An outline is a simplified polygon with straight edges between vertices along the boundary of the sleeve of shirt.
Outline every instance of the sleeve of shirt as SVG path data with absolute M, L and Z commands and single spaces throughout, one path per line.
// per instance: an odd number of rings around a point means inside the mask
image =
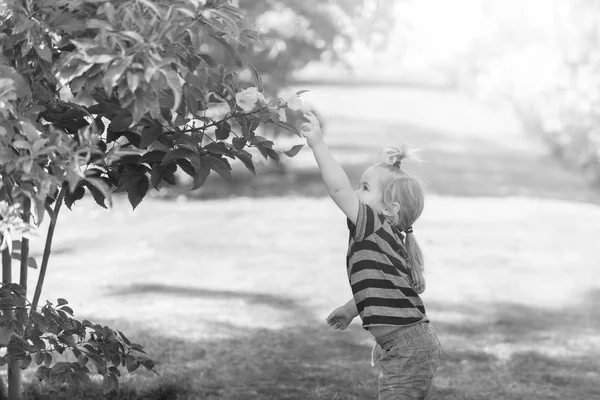
M 382 225 L 382 217 L 375 212 L 371 207 L 359 201 L 359 206 L 356 224 L 355 227 L 348 219 L 348 224 L 352 237 L 357 241 L 361 241 L 380 229 Z

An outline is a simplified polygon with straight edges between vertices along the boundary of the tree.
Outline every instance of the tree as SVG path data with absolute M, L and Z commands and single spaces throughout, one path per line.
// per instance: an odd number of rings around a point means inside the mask
M 600 143 L 599 126 L 600 94 L 598 89 L 600 56 L 598 45 L 600 38 L 597 27 L 600 23 L 597 2 L 588 0 L 562 1 L 552 2 L 542 8 L 536 3 L 496 1 L 486 1 L 484 16 L 488 19 L 482 25 L 489 30 L 480 34 L 467 55 L 461 57 L 457 64 L 462 64 L 465 70 L 466 83 L 477 91 L 506 99 L 512 104 L 528 132 L 535 134 L 548 145 L 552 153 L 566 164 L 579 169 L 596 185 L 600 184 Z
M 267 89 L 274 93 L 293 80 L 293 74 L 313 61 L 344 62 L 343 55 L 358 41 L 384 46 L 394 23 L 393 14 L 394 1 L 380 0 L 265 0 L 261 1 L 249 0 L 238 0 L 239 6 L 248 20 L 253 22 L 261 32 L 260 43 L 247 50 L 247 57 L 260 72 L 267 83 Z
M 193 189 L 202 186 L 212 171 L 230 181 L 232 162 L 240 162 L 254 173 L 253 158 L 246 148 L 255 147 L 265 159 L 279 161 L 282 154 L 293 156 L 302 148 L 301 144 L 287 151 L 276 150 L 272 141 L 255 134 L 259 125 L 272 124 L 297 134 L 296 128 L 284 122 L 284 109 L 302 107 L 296 94 L 270 100 L 263 94 L 262 78 L 253 65 L 242 60 L 241 50 L 250 49 L 257 39 L 255 31 L 248 29 L 239 9 L 225 0 L 121 0 L 112 2 L 95 0 L 15 0 L 0 2 L 2 56 L 0 70 L 0 223 L 3 281 L 0 289 L 1 333 L 8 351 L 0 362 L 8 365 L 8 397 L 17 400 L 20 395 L 20 370 L 34 361 L 39 365 L 36 376 L 53 384 L 77 385 L 87 381 L 92 370 L 102 375 L 105 392 L 117 390 L 120 366 L 132 371 L 141 365 L 152 370 L 154 365 L 141 346 L 114 329 L 73 318 L 73 311 L 64 299 L 38 307 L 47 270 L 54 230 L 63 204 L 69 208 L 86 195 L 91 195 L 99 207 L 110 208 L 112 193 L 125 192 L 133 208 L 138 206 L 150 189 L 175 183 L 174 174 L 178 168 L 193 177 Z M 45 218 L 50 218 L 37 284 L 30 302 L 27 284 L 28 268 L 38 264 L 29 254 L 29 232 Z M 53 363 L 52 352 L 71 351 L 78 361 Z M 11 258 L 21 262 L 18 284 L 11 274 Z M 232 64 L 217 62 L 214 57 L 221 49 L 229 54 Z M 241 81 L 238 71 L 248 70 L 253 82 Z

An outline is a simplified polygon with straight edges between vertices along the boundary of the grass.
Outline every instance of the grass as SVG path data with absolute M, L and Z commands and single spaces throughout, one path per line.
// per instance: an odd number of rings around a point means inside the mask
M 212 179 L 203 189 L 186 197 L 163 191 L 164 198 L 147 198 L 135 212 L 119 197 L 112 212 L 102 211 L 86 198 L 61 216 L 43 297 L 67 297 L 77 315 L 124 331 L 130 339 L 143 344 L 157 363 L 158 376 L 145 372 L 124 375 L 121 392 L 107 399 L 291 399 L 376 399 L 376 370 L 368 365 L 373 341 L 356 320 L 345 332 L 330 331 L 323 320 L 330 310 L 350 297 L 344 265 L 346 234 L 344 218 L 325 195 L 309 151 L 303 150 L 298 157 L 285 163 L 290 172 L 282 175 L 266 165 L 255 179 L 225 186 Z M 351 176 L 356 179 L 382 145 L 401 140 L 422 148 L 426 164 L 411 166 L 426 180 L 429 194 L 425 211 L 414 230 L 425 250 L 428 287 L 423 299 L 444 348 L 442 360 L 430 399 L 458 400 L 485 399 L 590 399 L 599 397 L 600 313 L 594 305 L 600 301 L 600 257 L 594 247 L 600 232 L 599 195 L 520 135 L 501 110 L 491 110 L 455 95 L 397 89 L 320 88 L 313 88 L 313 100 L 329 118 L 327 140 Z M 63 398 L 101 399 L 100 389 L 86 388 L 84 392 L 54 393 L 30 387 L 30 399 Z M 364 115 L 357 119 L 348 103 L 352 99 L 378 98 L 379 102 L 364 104 Z M 41 244 L 38 240 L 32 248 L 39 255 Z M 299 140 L 287 139 L 287 148 Z

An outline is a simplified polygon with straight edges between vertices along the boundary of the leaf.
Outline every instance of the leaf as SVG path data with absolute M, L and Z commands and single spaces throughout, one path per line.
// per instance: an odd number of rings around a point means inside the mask
M 103 193 L 94 186 L 90 184 L 84 183 L 84 184 L 88 189 L 92 196 L 95 202 L 100 206 L 104 208 L 108 208 L 107 207 L 105 203 L 105 197 Z
M 270 120 L 268 121 L 274 124 L 291 132 L 300 137 L 302 137 L 298 130 L 293 126 L 283 122 L 272 120 Z
M 45 366 L 40 366 L 36 371 L 35 376 L 41 381 L 42 381 L 47 378 L 49 371 L 49 369 Z
M 156 15 L 156 16 L 161 17 L 162 14 L 161 13 L 157 7 L 151 2 L 147 0 L 135 0 L 138 2 L 143 4 L 147 7 L 153 10 Z
M 311 91 L 309 90 L 298 90 L 300 91 L 296 91 L 296 95 L 299 96 L 304 93 Z
M 199 56 L 209 67 L 214 68 L 218 65 L 217 64 L 216 62 L 210 55 L 206 54 L 198 54 L 198 58 Z M 195 85 L 199 88 L 203 86 L 204 85 Z
M 88 188 L 92 187 L 96 190 L 98 190 L 103 197 L 108 203 L 108 208 L 112 208 L 112 198 L 110 188 L 106 182 L 100 178 L 86 178 L 85 180 L 89 183 Z M 95 194 L 94 196 L 94 191 L 90 190 L 95 199 L 98 204 L 102 206 L 102 205 L 97 199 Z
M 81 186 L 81 185 L 76 188 L 74 192 L 69 191 L 65 194 L 64 203 L 69 209 L 70 210 L 75 201 L 81 200 L 84 196 L 85 195 L 85 191 L 84 186 Z
M 133 118 L 131 114 L 128 110 L 123 110 L 113 117 L 109 125 L 108 131 L 113 132 L 119 132 L 127 129 L 132 122 Z
M 249 153 L 245 151 L 241 150 L 237 155 L 240 160 L 245 166 L 249 171 L 256 175 L 256 171 L 252 160 L 252 154 Z
M 207 157 L 202 157 L 199 162 L 192 162 L 194 166 L 196 171 L 194 177 L 193 187 L 189 190 L 195 190 L 202 186 L 205 182 L 210 173 L 210 165 L 206 158 Z
M 119 33 L 128 37 L 136 42 L 140 43 L 144 43 L 145 41 L 143 37 L 137 32 L 127 30 L 129 31 L 120 31 Z
M 101 29 L 112 30 L 113 28 L 111 24 L 105 21 L 97 19 L 89 19 L 85 24 L 85 28 L 88 29 Z M 125 32 L 120 32 L 123 33 Z
M 35 356 L 35 360 L 36 364 L 40 365 L 43 361 L 44 363 L 44 353 L 42 351 L 38 351 Z
M 106 95 L 110 97 L 112 90 L 117 84 L 119 80 L 127 68 L 127 64 L 123 61 L 114 61 L 111 65 L 106 72 L 102 80 L 104 87 Z
M 233 159 L 235 157 L 233 152 L 227 148 L 226 144 L 222 142 L 212 142 L 207 145 L 203 148 L 207 151 L 214 154 L 223 155 Z
M 104 3 L 103 8 L 105 14 L 111 24 L 114 24 L 115 20 L 115 9 L 113 5 L 109 2 L 108 1 Z
M 110 378 L 109 378 L 108 374 L 105 374 L 103 377 L 102 386 L 103 394 L 106 395 L 107 395 L 113 390 Z
M 231 125 L 226 121 L 222 121 L 218 123 L 217 124 L 217 128 L 215 133 L 216 135 L 216 139 L 219 140 L 225 140 L 228 138 L 231 131 Z
M 191 177 L 193 178 L 194 177 L 196 173 L 196 169 L 195 168 L 189 160 L 181 158 L 183 159 L 177 159 L 177 163 L 181 169 Z
M 229 165 L 225 160 L 211 156 L 206 156 L 202 158 L 208 160 L 210 165 L 210 168 L 216 172 L 224 179 L 228 182 L 232 183 L 231 169 Z
M 145 175 L 141 175 L 136 185 L 130 186 L 127 192 L 130 203 L 134 209 L 139 205 L 147 193 L 149 189 L 150 185 L 148 177 Z
M 249 29 L 245 29 L 239 34 L 245 36 L 260 43 L 264 43 L 260 40 L 260 32 L 255 30 Z
M 298 154 L 298 153 L 304 146 L 304 144 L 300 144 L 302 145 L 297 145 L 293 146 L 290 150 L 282 152 L 285 154 L 285 155 L 291 158 Z
M 58 298 L 57 301 L 58 306 L 60 306 L 68 304 L 68 301 L 63 298 Z
M 52 53 L 48 46 L 44 45 L 43 47 L 36 45 L 34 48 L 39 57 L 46 61 L 50 63 L 52 62 Z
M 272 148 L 274 144 L 273 141 L 267 139 L 261 136 L 256 136 L 252 139 L 251 144 L 255 146 L 259 146 L 267 148 Z
M 245 138 L 242 138 L 236 137 L 232 139 L 232 144 L 235 149 L 239 151 L 243 149 L 246 145 L 247 142 Z
M 153 150 L 151 151 L 146 153 L 140 158 L 139 163 L 153 163 L 157 162 L 162 161 L 166 153 L 164 151 L 158 150 Z
M 155 364 L 153 360 L 149 359 L 145 359 L 142 361 L 142 365 L 148 370 L 152 370 Z
M 78 362 L 81 367 L 82 367 L 86 366 L 89 360 L 87 356 L 85 354 L 81 354 L 78 358 Z
M 158 139 L 162 133 L 162 127 L 155 126 L 151 127 L 145 127 L 142 132 L 141 140 L 140 144 L 140 148 L 144 149 L 148 147 L 151 143 Z
M 132 372 L 136 370 L 141 364 L 135 357 L 128 355 L 126 358 L 126 367 L 128 371 L 128 372 Z
M 20 360 L 20 368 L 23 369 L 27 369 L 31 363 L 32 362 L 32 358 L 31 355 L 27 354 L 24 358 Z
M 188 159 L 191 161 L 199 157 L 198 153 L 197 153 L 190 149 L 182 147 L 169 151 L 164 157 L 160 165 L 163 166 L 175 159 L 184 158 Z
M 131 345 L 131 343 L 127 337 L 120 331 L 117 331 L 121 337 L 127 345 Z
M 17 304 L 16 305 L 16 300 L 10 297 L 2 297 L 4 298 L 0 298 L 0 310 L 6 310 L 14 308 Z
M 44 363 L 46 367 L 49 367 L 51 365 L 53 358 L 51 353 L 49 352 L 45 352 L 44 357 Z
M 139 85 L 140 79 L 138 74 L 128 71 L 126 75 L 127 82 L 130 92 L 134 94 Z
M 28 261 L 27 263 L 28 267 L 34 269 L 38 269 L 38 265 L 35 258 L 33 257 L 28 257 Z
M 248 63 L 247 65 L 249 68 L 260 92 L 264 91 L 263 90 L 263 82 L 261 77 L 259 73 L 255 67 L 251 64 Z
M 30 151 L 31 152 L 32 151 L 32 147 L 31 143 L 25 140 L 19 139 L 20 140 L 16 140 L 11 143 L 12 147 L 19 149 L 25 149 Z
M 87 108 L 87 111 L 91 114 L 110 115 L 115 114 L 121 111 L 121 107 L 114 103 L 108 102 L 100 102 L 100 103 L 92 105 Z
M 267 150 L 269 149 L 261 146 L 256 146 L 256 147 L 264 158 L 266 159 L 264 160 L 268 160 L 268 153 Z
M 62 308 L 61 306 L 61 310 L 71 315 L 72 317 L 74 313 L 71 307 L 67 306 L 63 306 Z
M 186 105 L 189 111 L 192 115 L 196 115 L 198 111 L 198 102 L 192 89 L 190 86 L 186 85 L 184 88 L 184 97 Z
M 173 94 L 174 98 L 174 103 L 171 108 L 172 112 L 176 111 L 181 103 L 182 93 L 182 89 L 178 74 L 174 71 L 172 69 L 164 70 L 161 69 L 160 71 L 166 79 L 167 83 Z
M 243 62 L 240 56 L 238 51 L 236 50 L 234 46 L 227 42 L 223 37 L 216 35 L 213 34 L 212 37 L 223 46 L 223 47 L 233 58 L 235 62 L 238 67 L 242 67 L 243 66 Z

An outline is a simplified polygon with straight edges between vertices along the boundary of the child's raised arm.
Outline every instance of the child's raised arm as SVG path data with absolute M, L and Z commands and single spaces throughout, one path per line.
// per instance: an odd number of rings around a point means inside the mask
M 302 134 L 307 140 L 308 145 L 312 150 L 320 170 L 321 176 L 330 196 L 341 210 L 342 210 L 354 225 L 356 223 L 359 205 L 359 201 L 345 172 L 337 162 L 326 145 L 323 139 L 323 134 L 317 118 L 311 112 L 303 115 L 310 122 L 302 124 L 300 130 Z

